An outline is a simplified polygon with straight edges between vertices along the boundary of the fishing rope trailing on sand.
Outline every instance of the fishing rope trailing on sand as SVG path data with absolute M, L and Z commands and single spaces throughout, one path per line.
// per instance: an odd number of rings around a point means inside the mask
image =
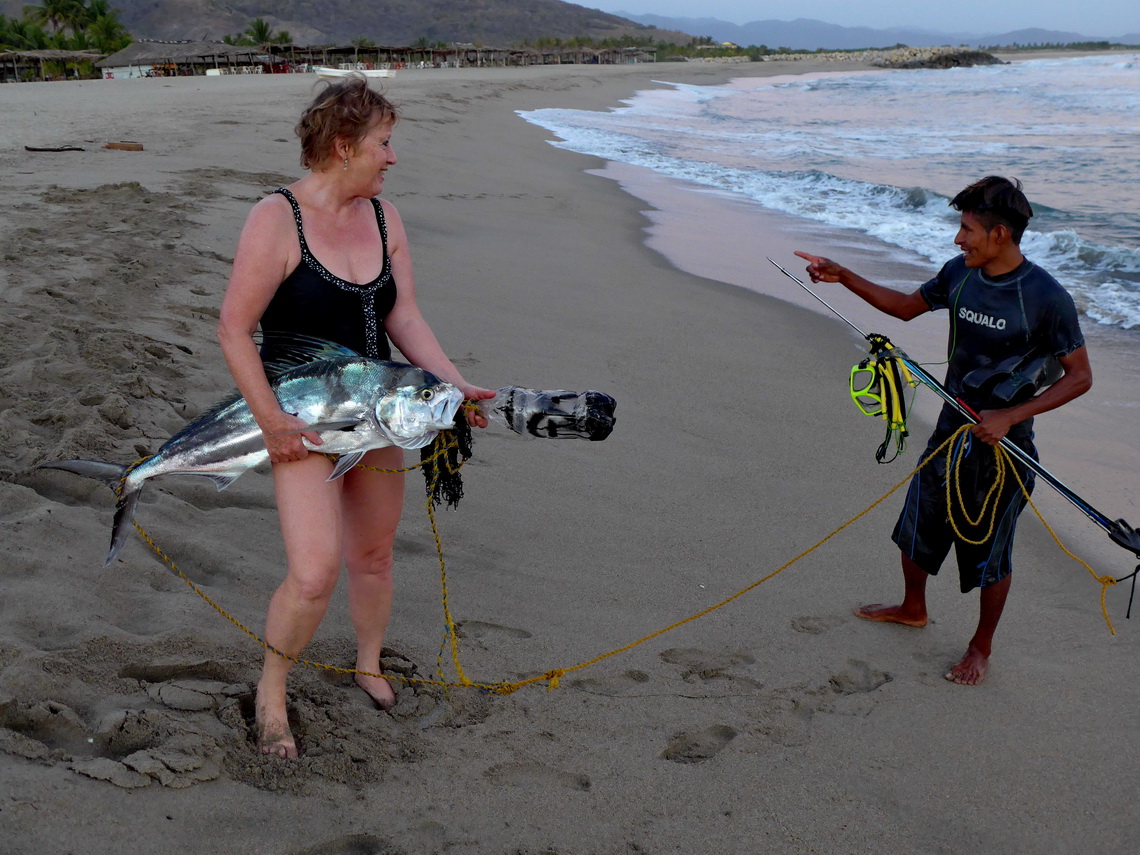
M 138 523 L 135 519 L 133 525 L 145 542 L 167 567 L 186 583 L 197 595 L 222 616 L 265 649 L 296 664 L 344 675 L 359 675 L 419 685 L 476 687 L 489 691 L 495 691 L 494 686 L 475 683 L 467 678 L 460 663 L 456 628 L 450 612 L 442 547 L 433 509 L 440 502 L 436 497 L 436 484 L 440 475 L 436 471 L 436 476 L 427 486 L 428 499 L 425 503 L 440 560 L 443 601 L 446 629 L 451 641 L 453 660 L 460 682 L 450 683 L 441 678 L 437 680 L 389 675 L 359 669 L 343 667 L 301 658 L 287 653 L 275 647 L 224 609 L 187 576 Z M 437 468 L 448 470 L 448 475 L 455 476 L 466 461 L 452 463 L 461 452 L 458 439 L 440 434 L 431 447 L 432 451 L 420 463 L 397 469 L 384 469 L 368 466 L 358 468 L 383 474 L 399 474 L 423 468 L 428 461 Z
M 558 688 L 561 679 L 569 673 L 582 670 L 699 619 L 731 603 L 775 577 L 817 549 L 876 508 L 910 481 L 912 477 L 945 449 L 951 455 L 953 446 L 970 428 L 966 424 L 951 436 L 902 480 L 864 510 L 776 569 L 744 588 L 715 604 L 628 644 L 569 667 L 551 669 L 540 675 L 519 681 L 490 683 L 473 681 L 466 676 L 461 664 L 456 626 L 451 614 L 442 544 L 434 516 L 435 484 L 429 482 L 426 506 L 440 561 L 442 600 L 447 638 L 440 649 L 440 660 L 444 647 L 449 646 L 457 677 L 453 683 L 445 679 L 439 660 L 439 679 L 430 679 L 378 673 L 300 658 L 277 649 L 222 608 L 181 571 L 174 562 L 135 521 L 134 525 L 146 543 L 169 568 L 212 608 L 265 649 L 296 664 L 343 675 L 360 675 L 417 685 L 450 688 L 476 688 L 489 693 L 507 695 L 534 683 L 546 683 L 548 690 Z M 998 445 L 995 449 L 999 464 L 1012 472 L 1029 505 L 1063 552 L 1083 566 L 1102 587 L 1100 600 L 1103 616 L 1110 633 L 1116 634 L 1107 610 L 1106 598 L 1107 588 L 1121 581 L 1110 576 L 1097 574 L 1090 565 L 1068 550 L 1033 502 L 1025 485 L 1005 450 Z M 440 434 L 425 458 L 455 476 L 467 460 L 458 461 L 456 454 L 462 455 L 458 439 Z M 413 466 L 391 470 L 361 467 L 378 473 L 395 474 L 423 467 L 425 460 Z M 948 480 L 957 481 L 957 466 L 946 470 L 953 475 Z M 962 536 L 956 524 L 955 533 Z M 978 514 L 978 523 L 985 516 Z

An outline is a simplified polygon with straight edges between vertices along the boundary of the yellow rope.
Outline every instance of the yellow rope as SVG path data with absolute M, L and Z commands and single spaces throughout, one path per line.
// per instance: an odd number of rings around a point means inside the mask
M 1011 466 L 1014 476 L 1026 498 L 1029 505 L 1057 545 L 1068 557 L 1082 565 L 1095 580 L 1102 585 L 1100 599 L 1102 614 L 1111 634 L 1116 635 L 1115 630 L 1107 610 L 1106 599 L 1108 587 L 1118 584 L 1118 580 L 1112 576 L 1098 575 L 1088 563 L 1071 552 L 1061 541 L 1059 537 L 1043 516 L 1033 501 L 1016 470 Z M 997 447 L 1003 453 L 1008 454 L 1003 448 Z
M 1060 549 L 1068 556 L 1082 565 L 1102 587 L 1100 600 L 1104 619 L 1111 634 L 1115 636 L 1115 630 L 1107 611 L 1106 598 L 1108 587 L 1117 584 L 1115 577 L 1098 575 L 1089 564 L 1066 548 L 1054 530 L 1047 522 L 1032 500 L 1030 493 L 1018 473 L 1012 457 L 1008 451 L 1000 445 L 993 446 L 996 459 L 996 474 L 994 483 L 984 500 L 976 520 L 970 518 L 961 492 L 959 468 L 965 455 L 959 455 L 957 461 L 953 463 L 955 440 L 970 429 L 970 425 L 964 425 L 955 432 L 948 442 L 947 459 L 947 504 L 948 516 L 956 536 L 967 543 L 980 545 L 988 541 L 992 535 L 997 515 L 1000 490 L 1004 485 L 1007 471 L 1011 472 L 1027 502 Z M 951 499 L 951 481 L 957 496 L 960 511 L 970 525 L 976 527 L 980 525 L 992 496 L 994 498 L 987 535 L 978 541 L 969 539 L 959 528 L 954 519 L 954 503 Z
M 450 612 L 445 563 L 431 499 L 427 500 L 427 510 L 440 559 L 442 596 L 447 638 L 441 649 L 449 643 L 459 682 L 447 682 L 439 662 L 439 679 L 426 679 L 377 673 L 299 658 L 276 648 L 232 616 L 216 603 L 178 568 L 173 561 L 135 521 L 135 527 L 148 545 L 171 570 L 211 607 L 265 649 L 294 663 L 344 675 L 360 675 L 425 686 L 476 688 L 491 693 L 506 695 L 532 684 L 546 682 L 548 690 L 555 690 L 567 674 L 584 669 L 695 621 L 729 604 L 770 580 L 823 545 L 873 510 L 910 481 L 913 476 L 970 428 L 967 424 L 954 433 L 903 479 L 868 507 L 775 570 L 721 601 L 628 644 L 569 667 L 551 669 L 540 675 L 519 681 L 487 683 L 469 680 L 461 667 L 456 627 Z M 1058 545 L 1070 558 L 1081 563 L 1102 586 L 1101 597 L 1102 612 L 1111 634 L 1116 632 L 1107 613 L 1106 598 L 1107 587 L 1118 583 L 1114 577 L 1096 575 L 1091 566 L 1067 550 L 1036 507 L 1004 448 L 995 445 L 1000 467 L 1003 463 L 1011 470 L 1028 502 Z M 427 460 L 435 460 L 445 455 L 454 438 L 437 442 L 437 449 Z M 363 466 L 359 468 L 386 474 L 402 473 L 421 467 L 423 463 L 400 469 L 389 470 Z
M 998 514 L 1000 497 L 1005 485 L 1007 464 L 1013 468 L 1007 451 L 999 446 L 995 446 L 996 458 L 996 472 L 994 481 L 983 500 L 976 519 L 970 517 L 961 489 L 960 466 L 967 454 L 954 455 L 958 437 L 963 437 L 969 426 L 965 425 L 954 433 L 946 454 L 946 497 L 948 518 L 957 537 L 963 541 L 972 545 L 981 545 L 989 541 L 993 534 Z M 972 540 L 963 533 L 954 517 L 956 504 L 967 524 L 975 528 L 980 526 L 988 511 L 989 519 L 987 533 L 979 540 Z M 956 494 L 957 503 L 953 501 Z

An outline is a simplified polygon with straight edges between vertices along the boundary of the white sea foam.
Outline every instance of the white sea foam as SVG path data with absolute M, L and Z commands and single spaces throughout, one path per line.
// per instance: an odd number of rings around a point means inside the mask
M 716 87 L 683 86 L 641 93 L 606 113 L 550 109 L 519 114 L 559 136 L 557 146 L 651 169 L 667 176 L 737 194 L 763 206 L 840 229 L 851 229 L 938 264 L 947 259 L 958 214 L 947 207 L 948 194 L 980 174 L 1011 174 L 1024 179 L 1038 212 L 1023 242 L 1026 254 L 1059 277 L 1089 319 L 1130 329 L 1140 328 L 1140 205 L 1133 188 L 1140 177 L 1140 151 L 1134 136 L 1140 129 L 1140 63 L 1117 56 L 1029 62 L 972 69 L 822 75 L 773 84 L 756 78 Z

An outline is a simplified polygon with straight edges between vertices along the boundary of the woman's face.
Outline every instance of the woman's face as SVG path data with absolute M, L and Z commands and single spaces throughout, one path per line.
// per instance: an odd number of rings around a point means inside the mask
M 379 195 L 382 190 L 385 173 L 397 160 L 391 141 L 395 123 L 391 121 L 383 121 L 374 125 L 355 147 L 350 147 L 348 155 L 348 174 L 370 185 L 369 192 L 360 194 L 371 196 Z

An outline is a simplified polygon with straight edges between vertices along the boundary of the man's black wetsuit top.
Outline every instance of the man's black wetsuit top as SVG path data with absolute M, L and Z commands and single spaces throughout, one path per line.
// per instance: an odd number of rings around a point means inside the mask
M 949 308 L 948 366 L 944 385 L 951 394 L 964 400 L 975 411 L 998 408 L 999 402 L 975 398 L 963 385 L 963 378 L 974 369 L 992 369 L 1011 360 L 1036 356 L 1066 356 L 1085 344 L 1075 306 L 1070 295 L 1052 276 L 1026 259 L 1010 273 L 990 279 L 978 268 L 967 268 L 963 256 L 958 256 L 945 264 L 935 277 L 921 286 L 920 293 L 932 310 Z M 1014 427 L 1028 435 L 1032 430 L 1032 419 Z
M 1066 356 L 1085 344 L 1071 296 L 1047 273 L 1027 260 L 1009 274 L 990 279 L 979 269 L 967 268 L 961 255 L 944 265 L 939 274 L 921 287 L 920 293 L 932 309 L 949 308 L 948 364 L 945 385 L 954 396 L 962 398 L 975 412 L 1005 406 L 965 387 L 962 380 L 973 370 L 989 370 L 1006 362 L 1032 356 Z M 936 574 L 951 548 L 955 549 L 962 592 L 998 582 L 1011 572 L 1012 545 L 1017 519 L 1026 502 L 1016 478 L 1009 477 L 1003 490 L 993 498 L 998 510 L 992 536 L 977 545 L 956 537 L 947 519 L 946 489 L 948 462 L 941 453 L 914 476 L 892 537 L 903 553 L 929 574 Z M 952 448 L 952 465 L 959 479 L 959 490 L 971 515 L 977 515 L 997 475 L 994 451 L 967 432 Z M 968 420 L 950 405 L 945 404 L 921 460 L 925 460 Z M 1036 460 L 1032 418 L 1011 427 L 1006 438 Z M 1028 491 L 1033 489 L 1033 473 L 1017 462 L 1013 467 Z M 971 530 L 968 538 L 984 537 L 985 531 Z

